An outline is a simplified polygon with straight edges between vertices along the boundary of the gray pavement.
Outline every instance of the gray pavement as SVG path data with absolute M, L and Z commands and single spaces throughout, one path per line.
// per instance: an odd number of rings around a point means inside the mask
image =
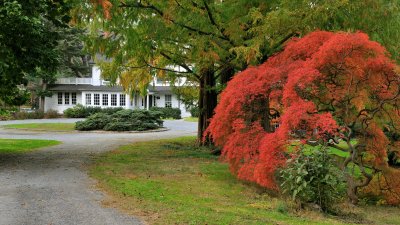
M 197 124 L 192 122 L 176 121 L 165 121 L 164 126 L 171 129 L 165 132 L 145 133 L 107 133 L 73 132 L 55 132 L 51 133 L 22 131 L 18 130 L 2 129 L 1 125 L 20 123 L 27 123 L 56 122 L 62 123 L 75 122 L 77 119 L 53 119 L 45 120 L 0 121 L 0 134 L 0 138 L 33 139 L 45 139 L 62 141 L 62 144 L 21 155 L 0 156 L 0 225 L 18 225 L 22 224 L 37 225 L 50 224 L 54 225 L 63 224 L 82 224 L 86 225 L 99 224 L 143 224 L 139 219 L 122 213 L 115 209 L 102 207 L 101 202 L 105 196 L 99 191 L 95 189 L 95 181 L 88 177 L 84 166 L 97 154 L 114 149 L 121 145 L 142 141 L 162 139 L 183 136 L 195 135 Z

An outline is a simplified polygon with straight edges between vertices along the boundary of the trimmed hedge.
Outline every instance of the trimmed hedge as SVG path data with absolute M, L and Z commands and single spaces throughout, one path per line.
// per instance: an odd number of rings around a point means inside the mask
M 102 130 L 107 124 L 111 122 L 111 116 L 107 114 L 103 113 L 97 113 L 90 116 L 85 120 L 76 122 L 75 129 L 83 131 L 96 130 Z
M 99 113 L 103 113 L 111 115 L 112 114 L 119 111 L 123 110 L 123 108 L 121 107 L 111 108 L 113 107 L 103 108 L 99 107 L 85 106 L 79 104 L 71 108 L 67 108 L 69 109 L 64 110 L 64 116 L 68 118 L 86 118 L 94 114 Z
M 157 111 L 162 112 L 162 114 L 161 118 L 166 118 L 181 119 L 181 110 L 178 108 L 167 108 L 157 107 L 153 107 L 149 109 L 152 111 Z
M 75 128 L 78 130 L 88 131 L 89 130 L 96 130 L 119 131 L 142 131 L 154 129 L 161 128 L 164 122 L 160 118 L 162 113 L 157 111 L 135 110 L 120 110 L 110 115 L 103 113 L 97 113 L 88 117 L 85 121 L 81 121 L 77 122 Z

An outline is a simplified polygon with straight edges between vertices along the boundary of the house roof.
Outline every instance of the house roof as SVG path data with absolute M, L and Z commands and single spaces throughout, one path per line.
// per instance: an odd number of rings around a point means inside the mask
M 78 85 L 72 84 L 57 84 L 49 86 L 48 90 L 53 91 L 96 91 L 115 92 L 123 92 L 123 88 L 120 86 L 98 86 L 79 84 Z M 171 91 L 171 87 L 169 86 L 149 86 L 148 90 L 151 92 L 167 92 Z
M 123 90 L 124 89 L 120 86 L 97 86 L 80 84 L 76 85 L 72 84 L 58 84 L 50 86 L 49 86 L 48 90 L 53 91 L 101 91 L 118 92 L 122 92 Z

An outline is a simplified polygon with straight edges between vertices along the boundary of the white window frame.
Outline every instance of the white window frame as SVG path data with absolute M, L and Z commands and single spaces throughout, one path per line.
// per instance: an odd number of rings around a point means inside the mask
M 108 106 L 109 104 L 109 94 L 102 94 L 102 106 Z
M 165 98 L 165 108 L 172 108 L 172 95 L 168 94 L 168 96 L 166 93 Z
M 114 106 L 118 106 L 118 95 L 116 94 L 111 94 L 111 99 L 110 103 L 112 103 L 109 105 Z M 115 98 L 116 99 L 113 98 L 114 96 Z
M 124 94 L 119 94 L 119 102 L 120 104 L 118 105 L 122 106 L 126 106 L 126 95 Z
M 63 105 L 63 93 L 62 92 L 58 92 L 57 95 L 57 101 L 58 105 Z
M 64 104 L 66 105 L 70 105 L 70 93 L 69 92 L 65 92 L 64 95 Z
M 85 95 L 85 99 L 86 105 L 92 105 L 92 94 L 90 93 L 86 93 Z
M 93 96 L 93 105 L 98 106 L 100 106 L 100 94 L 98 93 L 94 93 Z
M 77 103 L 77 93 L 73 92 L 72 94 L 71 92 L 71 103 L 72 105 L 76 105 Z

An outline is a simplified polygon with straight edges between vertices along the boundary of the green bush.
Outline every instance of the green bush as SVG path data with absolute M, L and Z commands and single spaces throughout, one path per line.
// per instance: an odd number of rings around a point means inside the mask
M 111 120 L 111 116 L 107 114 L 103 113 L 97 113 L 90 116 L 85 120 L 76 122 L 75 129 L 84 131 L 93 130 L 102 130 Z
M 114 107 L 116 108 L 109 107 L 107 108 L 103 108 L 102 107 L 101 112 L 106 114 L 111 115 L 119 111 L 124 110 L 124 108 L 120 107 Z
M 72 108 L 65 109 L 63 113 L 65 117 L 70 118 L 85 118 L 89 116 L 90 114 L 88 112 L 87 107 L 85 107 L 82 105 L 79 104 L 75 106 Z
M 345 183 L 343 179 L 342 173 L 334 163 L 331 157 L 324 149 L 320 151 L 311 152 L 300 151 L 296 158 L 290 159 L 288 161 L 287 166 L 280 171 L 282 181 L 281 186 L 284 193 L 289 195 L 296 201 L 302 205 L 310 203 L 318 205 L 321 209 L 321 210 L 326 212 L 331 210 L 334 203 L 341 199 L 345 194 Z
M 162 118 L 166 118 L 181 119 L 181 110 L 178 108 L 167 108 L 157 107 L 153 107 L 149 109 L 152 111 L 158 111 L 163 113 L 164 114 L 160 117 Z
M 0 121 L 11 120 L 13 119 L 13 117 L 10 111 L 6 110 L 0 109 Z
M 64 116 L 68 118 L 86 118 L 94 114 L 99 113 L 103 113 L 111 115 L 112 114 L 123 109 L 122 107 L 110 108 L 112 107 L 106 108 L 96 107 L 88 106 L 84 106 L 79 104 L 71 108 L 67 108 L 69 109 L 64 110 Z
M 132 124 L 131 123 L 119 122 L 109 122 L 104 128 L 104 130 L 109 131 L 130 131 L 132 128 Z
M 109 115 L 102 113 L 98 113 L 88 117 L 85 121 L 77 122 L 76 127 L 77 130 L 96 130 L 119 131 L 141 131 L 155 129 L 162 127 L 163 122 L 160 118 L 162 113 L 157 111 L 135 110 L 121 110 Z
M 200 112 L 199 107 L 192 107 L 190 110 L 191 117 L 199 117 L 200 116 Z

